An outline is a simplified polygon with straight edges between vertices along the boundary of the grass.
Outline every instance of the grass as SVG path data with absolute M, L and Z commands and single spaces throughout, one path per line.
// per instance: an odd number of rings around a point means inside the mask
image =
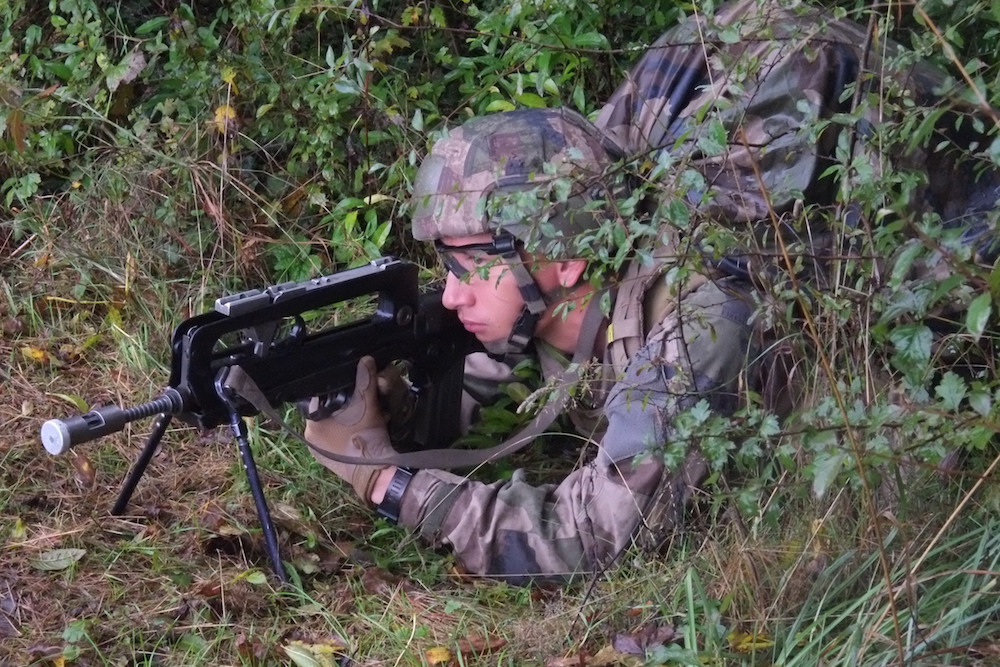
M 243 253 L 231 228 L 219 242 L 215 227 L 170 228 L 140 224 L 156 197 L 119 204 L 97 187 L 93 192 L 56 194 L 18 217 L 19 234 L 0 234 L 0 326 L 0 387 L 0 665 L 629 665 L 988 665 L 1000 658 L 999 520 L 995 477 L 978 478 L 993 454 L 988 450 L 953 472 L 954 480 L 932 470 L 906 468 L 894 496 L 882 496 L 847 473 L 823 500 L 811 495 L 808 459 L 792 433 L 776 441 L 797 450 L 796 464 L 761 480 L 752 512 L 721 485 L 694 508 L 687 532 L 662 559 L 628 552 L 607 572 L 564 588 L 520 589 L 462 573 L 449 556 L 426 549 L 403 530 L 377 521 L 298 445 L 254 421 L 250 433 L 283 552 L 300 587 L 280 590 L 269 570 L 254 509 L 234 445 L 223 430 L 205 434 L 175 423 L 140 484 L 125 516 L 108 515 L 120 485 L 150 426 L 143 421 L 58 459 L 45 454 L 38 441 L 39 424 L 98 403 L 134 404 L 155 396 L 166 385 L 170 331 L 181 319 L 205 310 L 216 296 L 250 286 L 236 265 Z

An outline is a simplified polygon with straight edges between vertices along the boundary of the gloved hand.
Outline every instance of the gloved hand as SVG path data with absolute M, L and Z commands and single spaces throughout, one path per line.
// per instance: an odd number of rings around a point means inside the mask
M 367 355 L 360 360 L 357 367 L 355 388 L 352 396 L 343 406 L 328 417 L 319 421 L 307 420 L 304 437 L 317 448 L 338 454 L 375 459 L 385 458 L 394 454 L 386 427 L 386 423 L 379 407 L 375 360 Z M 371 492 L 380 471 L 388 466 L 381 465 L 371 466 L 341 463 L 330 458 L 310 447 L 313 455 L 319 462 L 350 484 L 366 504 L 371 504 Z
M 408 443 L 412 440 L 416 410 L 416 394 L 412 391 L 409 383 L 402 375 L 398 366 L 391 362 L 387 367 L 378 373 L 377 382 L 379 397 L 379 403 L 384 411 L 387 430 L 390 436 L 390 441 L 395 444 Z

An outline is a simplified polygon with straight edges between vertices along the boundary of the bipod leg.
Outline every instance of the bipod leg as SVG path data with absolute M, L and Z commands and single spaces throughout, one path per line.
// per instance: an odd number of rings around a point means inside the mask
M 146 443 L 135 464 L 124 481 L 118 497 L 111 511 L 112 515 L 119 516 L 123 514 L 137 485 L 153 456 L 172 418 L 171 413 L 161 413 L 156 418 Z
M 263 491 L 258 472 L 250 446 L 247 427 L 236 408 L 230 401 L 228 395 L 222 396 L 230 413 L 230 427 L 238 445 L 244 470 L 252 493 L 265 542 L 265 548 L 273 570 L 282 583 L 289 583 L 289 579 L 282 562 L 276 533 Z M 228 394 L 225 390 L 219 394 Z

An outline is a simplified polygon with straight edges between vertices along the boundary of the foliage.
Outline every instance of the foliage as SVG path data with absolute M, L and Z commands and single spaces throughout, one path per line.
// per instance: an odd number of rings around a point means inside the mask
M 0 8 L 0 342 L 5 441 L 0 448 L 0 644 L 18 651 L 11 660 L 79 664 L 267 664 L 344 658 L 429 665 L 442 647 L 454 664 L 600 664 L 598 654 L 622 664 L 933 664 L 989 664 L 996 655 L 996 439 L 1000 394 L 995 365 L 1000 278 L 994 265 L 975 262 L 967 239 L 932 215 L 907 215 L 919 192 L 921 174 L 902 168 L 878 172 L 842 143 L 828 175 L 845 184 L 833 210 L 804 209 L 787 224 L 805 235 L 855 204 L 869 225 L 835 227 L 840 244 L 819 273 L 811 256 L 775 263 L 757 314 L 771 325 L 801 397 L 791 418 L 779 421 L 759 395 L 730 419 L 696 403 L 677 421 L 674 457 L 696 442 L 714 467 L 709 490 L 671 556 L 653 564 L 626 554 L 618 571 L 555 595 L 469 579 L 445 556 L 421 549 L 398 529 L 377 525 L 299 450 L 262 432 L 253 433 L 282 538 L 303 591 L 271 589 L 241 471 L 229 447 L 182 429 L 172 430 L 128 517 L 104 517 L 141 435 L 138 430 L 69 459 L 45 459 L 36 444 L 38 420 L 97 403 L 143 401 L 162 387 L 170 326 L 229 290 L 326 273 L 390 251 L 430 262 L 406 232 L 407 195 L 415 167 L 433 138 L 468 117 L 509 108 L 567 106 L 592 115 L 640 52 L 680 16 L 713 3 L 520 0 L 318 2 L 314 0 L 153 1 L 11 0 Z M 964 82 L 970 101 L 1000 106 L 1000 13 L 995 2 L 897 5 L 876 16 L 882 29 Z M 673 198 L 630 227 L 606 227 L 573 246 L 616 270 L 644 252 L 664 227 L 680 230 L 717 255 L 767 246 L 741 230 L 705 225 L 683 198 Z M 935 108 L 905 107 L 877 138 L 884 145 L 926 146 L 934 137 Z M 965 148 L 981 172 L 997 168 L 1000 152 L 987 112 L 954 120 L 989 139 Z M 680 191 L 703 191 L 704 176 L 666 153 L 653 165 L 624 165 L 649 177 L 671 172 Z M 709 113 L 697 148 L 711 155 L 726 143 L 724 126 Z M 497 408 L 479 435 L 489 440 L 522 417 Z M 849 110 L 808 129 L 860 127 L 862 118 Z M 826 2 L 867 22 L 870 3 Z M 666 279 L 682 286 L 696 267 L 679 264 Z M 626 214 L 640 210 L 637 194 L 617 203 Z M 522 387 L 515 387 L 501 409 L 521 401 Z

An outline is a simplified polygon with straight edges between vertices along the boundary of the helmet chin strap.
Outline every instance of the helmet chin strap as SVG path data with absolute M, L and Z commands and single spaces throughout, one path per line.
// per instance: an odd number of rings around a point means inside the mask
M 540 288 L 526 267 L 517 247 L 516 239 L 511 234 L 501 234 L 494 237 L 494 245 L 500 258 L 506 263 L 514 277 L 521 296 L 525 304 L 513 327 L 505 345 L 499 342 L 486 348 L 492 353 L 505 354 L 518 354 L 524 351 L 534 336 L 539 321 L 547 306 L 546 300 Z M 504 347 L 503 350 L 492 350 L 490 347 Z

